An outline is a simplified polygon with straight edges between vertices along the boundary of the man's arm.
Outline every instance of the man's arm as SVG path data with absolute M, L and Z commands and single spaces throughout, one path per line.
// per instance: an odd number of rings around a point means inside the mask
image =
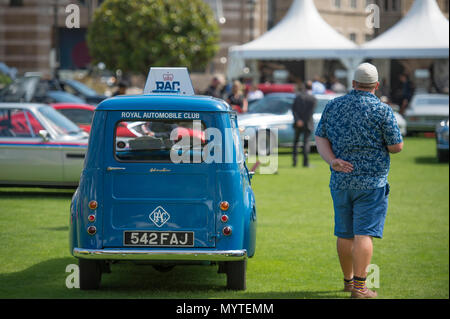
M 387 146 L 386 147 L 389 153 L 399 153 L 403 148 L 403 138 L 393 111 L 389 106 L 386 106 L 387 111 L 383 125 L 383 137 L 384 141 Z
M 301 96 L 297 95 L 292 105 L 292 111 L 294 119 L 294 125 L 298 127 L 302 127 L 303 125 L 303 121 L 301 120 L 300 111 L 300 97 Z
M 398 153 L 402 151 L 403 147 L 403 142 L 400 143 L 386 146 L 388 147 L 387 148 L 390 154 L 391 153 Z
M 331 148 L 331 144 L 327 138 L 323 138 L 316 135 L 315 137 L 316 145 L 318 151 L 321 156 L 331 167 L 334 171 L 349 173 L 353 171 L 353 165 L 350 163 L 341 159 L 337 159 Z

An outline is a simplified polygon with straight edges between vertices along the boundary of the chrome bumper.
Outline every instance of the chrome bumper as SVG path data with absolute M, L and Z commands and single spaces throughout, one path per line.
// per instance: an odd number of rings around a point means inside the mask
M 201 249 L 197 250 L 158 250 L 136 249 L 91 249 L 73 248 L 73 255 L 78 258 L 106 260 L 149 260 L 172 261 L 230 261 L 241 260 L 247 258 L 247 252 L 245 249 L 241 250 L 205 250 Z

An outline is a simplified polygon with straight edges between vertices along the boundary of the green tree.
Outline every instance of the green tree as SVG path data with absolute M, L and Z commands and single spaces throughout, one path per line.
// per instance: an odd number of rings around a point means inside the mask
M 102 62 L 111 70 L 120 69 L 125 72 L 134 72 L 146 75 L 150 66 L 184 66 L 197 69 L 205 66 L 216 53 L 218 49 L 219 30 L 212 11 L 208 4 L 201 0 L 107 0 L 96 10 L 92 23 L 89 27 L 87 37 L 88 47 L 94 63 Z

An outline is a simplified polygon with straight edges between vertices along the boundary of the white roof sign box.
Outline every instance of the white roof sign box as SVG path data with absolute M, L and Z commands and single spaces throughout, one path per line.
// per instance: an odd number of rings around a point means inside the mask
M 186 67 L 151 67 L 149 73 L 143 93 L 146 94 L 162 94 L 185 95 L 195 95 L 195 94 L 188 70 Z

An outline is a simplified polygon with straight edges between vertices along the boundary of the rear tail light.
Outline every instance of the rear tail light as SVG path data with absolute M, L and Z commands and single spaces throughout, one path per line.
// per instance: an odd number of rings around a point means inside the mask
M 91 201 L 90 201 L 88 205 L 91 210 L 93 210 L 97 209 L 98 205 L 97 201 L 93 200 Z
M 91 223 L 95 221 L 95 215 L 92 215 L 92 214 L 88 216 L 88 221 L 91 222 Z
M 228 216 L 226 215 L 222 215 L 221 217 L 221 221 L 225 223 L 228 221 Z
M 223 211 L 225 211 L 229 209 L 229 203 L 227 201 L 224 201 L 220 202 L 220 209 Z
M 225 236 L 227 236 L 231 235 L 232 231 L 231 227 L 227 226 L 225 227 L 224 227 L 222 231 Z
M 94 226 L 89 226 L 87 230 L 88 234 L 93 235 L 97 234 L 96 233 L 96 227 Z

